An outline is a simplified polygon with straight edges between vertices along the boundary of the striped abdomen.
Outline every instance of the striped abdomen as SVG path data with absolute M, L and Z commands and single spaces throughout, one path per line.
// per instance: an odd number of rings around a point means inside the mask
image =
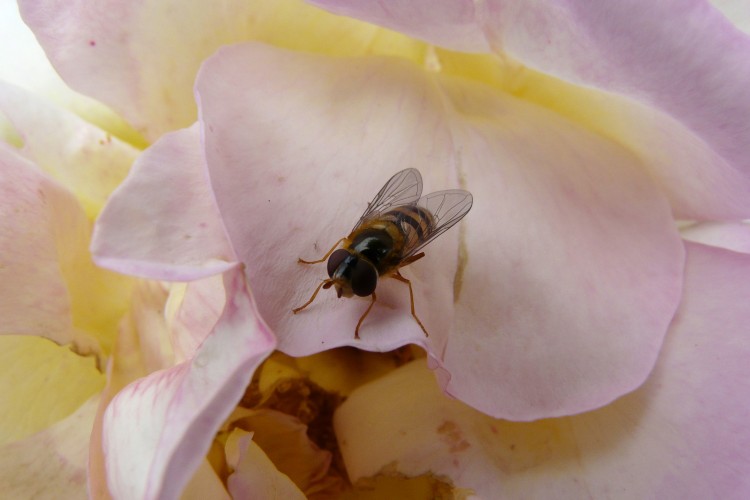
M 402 254 L 406 254 L 410 248 L 427 238 L 434 228 L 434 219 L 431 213 L 424 208 L 414 205 L 407 205 L 395 208 L 383 214 L 379 219 L 385 221 L 393 223 L 398 229 L 403 236 L 404 242 Z

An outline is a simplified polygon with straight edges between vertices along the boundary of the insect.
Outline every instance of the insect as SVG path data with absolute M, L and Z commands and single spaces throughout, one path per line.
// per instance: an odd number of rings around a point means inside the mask
M 327 268 L 329 279 L 324 280 L 315 290 L 309 300 L 301 306 L 292 310 L 295 315 L 311 304 L 320 290 L 335 287 L 338 297 L 371 296 L 371 302 L 357 323 L 354 337 L 359 340 L 359 328 L 377 300 L 375 290 L 379 278 L 392 277 L 408 285 L 409 289 L 412 315 L 427 337 L 427 331 L 415 312 L 412 282 L 400 274 L 400 269 L 422 258 L 425 254 L 419 250 L 453 226 L 466 215 L 472 206 L 473 198 L 469 192 L 457 189 L 435 192 L 422 197 L 422 179 L 418 170 L 410 168 L 397 173 L 383 186 L 347 237 L 341 238 L 321 259 L 309 261 L 300 258 L 298 262 L 304 264 L 316 264 L 328 259 Z

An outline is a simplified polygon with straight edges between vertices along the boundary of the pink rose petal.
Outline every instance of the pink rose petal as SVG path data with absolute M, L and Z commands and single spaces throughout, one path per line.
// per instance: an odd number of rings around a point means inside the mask
M 750 216 L 750 158 L 746 146 L 750 141 L 750 94 L 745 90 L 750 84 L 750 39 L 705 1 L 693 0 L 596 2 L 551 0 L 534 2 L 495 0 L 480 3 L 454 0 L 433 1 L 391 0 L 382 2 L 327 0 L 312 0 L 315 4 L 336 12 L 379 24 L 455 50 L 506 53 L 528 66 L 577 84 L 619 94 L 638 102 L 624 119 L 633 130 L 627 135 L 642 135 L 645 142 L 634 149 L 646 157 L 667 190 L 679 216 L 685 218 L 746 218 Z M 665 151 L 677 153 L 680 158 L 665 156 Z M 645 133 L 638 134 L 639 127 L 645 127 Z M 641 104 L 654 110 L 640 109 Z
M 599 410 L 571 417 L 527 423 L 494 420 L 442 395 L 421 362 L 415 362 L 353 392 L 334 417 L 335 429 L 351 480 L 376 474 L 385 466 L 412 477 L 429 472 L 450 478 L 457 487 L 472 489 L 480 498 L 747 498 L 750 493 L 750 429 L 746 423 L 750 408 L 750 343 L 747 339 L 750 311 L 744 298 L 750 295 L 750 256 L 689 243 L 684 300 L 671 328 L 660 359 L 648 381 L 636 391 Z
M 157 292 L 159 288 L 158 283 L 141 281 L 133 292 L 133 302 L 118 326 L 118 332 L 107 367 L 107 384 L 103 392 L 92 430 L 89 447 L 88 480 L 89 497 L 95 500 L 107 500 L 111 497 L 107 482 L 107 472 L 102 443 L 103 439 L 102 431 L 105 412 L 111 401 L 125 386 L 149 374 L 149 369 L 162 368 L 153 361 L 159 361 L 159 357 L 151 355 L 154 351 L 149 351 L 148 345 L 159 344 L 162 339 L 168 338 L 167 324 L 163 317 L 165 296 Z M 146 345 L 141 347 L 142 339 Z
M 466 259 L 460 270 L 453 335 L 432 366 L 441 365 L 448 373 L 438 373 L 448 393 L 491 415 L 522 421 L 594 409 L 639 386 L 652 369 L 665 332 L 680 299 L 683 251 L 666 203 L 629 154 L 550 116 L 535 115 L 531 110 L 498 105 L 478 97 L 461 103 L 474 119 L 481 116 L 486 119 L 468 129 L 461 150 L 467 173 L 465 186 L 475 195 L 475 209 L 466 223 Z M 512 116 L 522 116 L 531 125 L 505 128 L 489 125 L 492 116 L 504 111 Z M 509 164 L 498 169 L 498 157 Z
M 41 172 L 33 164 L 19 156 L 6 145 L 0 144 L 0 317 L 2 321 L 0 333 L 42 336 L 61 344 L 71 343 L 76 335 L 72 325 L 70 297 L 62 267 L 77 253 L 85 253 L 89 231 L 89 223 L 73 195 Z
M 750 254 L 750 224 L 738 222 L 708 222 L 694 224 L 684 228 L 680 231 L 682 236 L 686 240 L 727 249 L 738 252 Z
M 112 496 L 126 498 L 177 498 L 201 462 L 221 422 L 231 413 L 245 389 L 255 368 L 274 347 L 274 339 L 257 315 L 240 270 L 236 269 L 225 273 L 228 300 L 221 320 L 191 361 L 183 363 L 167 370 L 156 372 L 124 389 L 113 399 L 104 416 L 103 440 L 109 488 Z
M 197 125 L 190 128 L 167 134 L 144 152 L 137 160 L 129 177 L 115 192 L 97 221 L 91 245 L 95 260 L 101 266 L 124 273 L 166 280 L 191 280 L 223 272 L 233 266 L 233 252 L 226 238 L 206 177 L 202 150 Z
M 194 281 L 188 284 L 174 284 L 169 287 L 169 297 L 163 284 L 152 281 L 139 281 L 133 293 L 130 307 L 119 325 L 118 333 L 107 370 L 107 382 L 97 416 L 91 438 L 89 469 L 89 490 L 92 498 L 97 499 L 109 498 L 102 444 L 102 429 L 104 413 L 111 400 L 127 385 L 157 370 L 170 368 L 176 363 L 194 358 L 200 345 L 213 330 L 222 313 L 226 301 L 223 276 L 219 275 Z M 199 491 L 211 485 L 203 484 L 209 479 L 207 474 L 199 469 L 188 487 Z M 219 307 L 215 314 L 213 309 L 207 311 L 206 302 Z M 190 299 L 198 296 L 202 301 Z M 185 346 L 192 347 L 189 351 L 184 350 Z M 207 317 L 212 317 L 212 322 L 206 321 Z M 202 485 L 194 485 L 197 480 Z
M 76 353 L 101 355 L 100 344 L 106 351 L 116 332 L 116 325 L 128 304 L 132 280 L 95 267 L 88 249 L 90 238 L 90 220 L 98 214 L 111 191 L 124 178 L 137 150 L 69 112 L 19 88 L 0 82 L 0 114 L 7 118 L 18 136 L 20 149 L 1 142 L 4 154 L 26 158 L 27 176 L 39 183 L 39 191 L 14 185 L 11 171 L 0 173 L 0 183 L 7 183 L 9 192 L 1 203 L 7 204 L 7 216 L 1 223 L 6 226 L 0 233 L 5 261 L 0 264 L 0 275 L 5 274 L 4 284 L 10 297 L 5 303 L 15 318 L 6 322 L 4 333 L 30 333 L 24 326 L 14 332 L 14 322 L 37 324 L 38 333 L 61 343 L 69 343 L 72 335 Z M 61 302 L 66 302 L 64 316 L 46 319 L 44 309 L 59 307 Z M 52 332 L 72 326 L 76 328 L 61 337 Z M 28 308 L 20 307 L 19 301 L 38 302 Z M 36 297 L 26 297 L 17 291 L 25 289 Z M 34 210 L 21 208 L 29 203 L 38 205 Z
M 141 0 L 130 2 L 103 1 L 93 4 L 83 1 L 70 2 L 57 0 L 22 1 L 19 6 L 22 16 L 32 29 L 55 67 L 72 88 L 111 106 L 152 140 L 167 131 L 187 126 L 195 120 L 195 106 L 192 96 L 192 83 L 199 63 L 224 42 L 227 35 L 222 29 L 223 21 L 241 14 L 241 2 L 237 2 L 239 11 L 231 15 L 223 8 L 209 7 L 201 2 L 170 2 Z
M 254 43 L 223 49 L 203 66 L 197 85 L 209 172 L 228 235 L 246 268 L 262 314 L 278 335 L 281 351 L 300 356 L 346 344 L 369 350 L 389 350 L 409 342 L 424 346 L 440 370 L 441 381 L 451 394 L 488 413 L 518 420 L 578 412 L 605 404 L 642 383 L 652 367 L 680 294 L 683 251 L 667 203 L 638 162 L 625 150 L 546 111 L 468 81 L 430 76 L 410 64 L 391 59 L 334 59 L 288 52 Z M 360 329 L 362 340 L 354 340 L 354 328 L 368 300 L 338 300 L 333 292 L 324 290 L 309 308 L 294 316 L 291 309 L 304 303 L 326 273 L 325 265 L 301 266 L 296 258 L 318 258 L 354 225 L 367 203 L 394 172 L 408 166 L 422 170 L 426 192 L 462 185 L 474 193 L 475 204 L 465 221 L 427 249 L 427 257 L 403 272 L 414 284 L 416 309 L 431 335 L 426 339 L 409 312 L 408 288 L 392 279 L 378 286 L 378 302 Z
M 124 124 L 123 120 L 100 102 L 73 91 L 63 80 L 55 70 L 29 27 L 21 18 L 17 1 L 7 0 L 0 3 L 0 80 L 29 90 L 38 96 L 44 96 L 63 108 L 73 111 L 86 120 L 120 136 L 131 136 L 132 130 Z
M 388 281 L 378 288 L 380 302 L 363 326 L 362 341 L 354 341 L 354 328 L 367 303 L 359 300 L 337 301 L 333 292 L 323 293 L 310 309 L 294 316 L 290 310 L 306 301 L 325 273 L 325 265 L 303 267 L 297 263 L 297 257 L 317 258 L 351 229 L 366 205 L 391 174 L 410 161 L 425 157 L 438 163 L 447 154 L 449 138 L 442 130 L 437 137 L 419 134 L 418 122 L 401 123 L 397 104 L 385 107 L 374 79 L 368 96 L 358 88 L 385 66 L 364 59 L 340 61 L 287 52 L 260 45 L 245 45 L 223 50 L 206 64 L 199 78 L 198 87 L 211 181 L 232 243 L 245 264 L 262 313 L 280 337 L 281 349 L 297 356 L 348 344 L 375 350 L 390 350 L 409 341 L 424 343 L 424 335 L 409 314 L 408 289 L 402 284 Z M 405 94 L 399 104 L 415 114 L 422 110 L 413 73 L 405 73 L 400 81 L 388 82 L 387 93 L 401 86 Z M 433 287 L 433 294 L 443 303 L 451 303 L 450 265 L 445 273 L 431 273 L 429 278 L 444 285 Z M 438 170 L 427 177 L 428 187 L 450 187 L 452 173 Z M 435 245 L 431 255 L 455 256 L 455 231 L 443 245 Z M 417 304 L 426 304 L 424 278 L 419 277 L 415 289 Z M 433 321 L 435 339 L 445 335 L 437 326 L 446 323 L 450 309 L 445 309 L 440 321 Z M 331 93 L 339 93 L 338 102 L 330 103 Z M 353 142 L 348 138 L 355 130 L 358 140 Z M 357 69 L 350 74 L 341 71 L 346 67 Z M 381 127 L 388 122 L 390 131 Z

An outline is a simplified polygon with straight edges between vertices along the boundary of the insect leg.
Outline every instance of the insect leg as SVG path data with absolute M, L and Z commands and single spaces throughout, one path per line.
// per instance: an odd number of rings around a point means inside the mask
M 407 284 L 409 288 L 410 295 L 411 309 L 411 313 L 414 318 L 421 328 L 425 335 L 425 336 L 429 336 L 424 326 L 420 320 L 417 316 L 415 310 L 413 292 L 412 286 L 410 280 L 403 277 L 397 270 L 392 276 L 396 279 Z M 425 254 L 421 253 L 414 257 L 419 258 Z
M 298 257 L 298 263 L 307 264 L 312 264 L 324 262 L 333 252 L 339 245 L 342 242 L 346 240 L 346 238 L 342 238 L 335 243 L 335 244 L 321 259 L 312 261 L 307 261 Z
M 409 257 L 400 262 L 399 266 L 398 267 L 400 268 L 410 264 L 420 259 L 425 256 L 425 252 L 421 252 L 417 254 Z
M 316 296 L 321 288 L 326 289 L 330 288 L 333 284 L 333 280 L 325 280 L 317 287 L 311 297 L 306 303 L 299 307 L 292 310 L 293 313 L 295 314 L 299 312 L 304 309 L 313 302 Z
M 359 329 L 363 321 L 368 314 L 372 308 L 376 300 L 376 295 L 373 291 L 372 295 L 372 299 L 371 303 L 366 310 L 359 320 L 357 325 L 355 329 L 355 339 L 359 339 Z

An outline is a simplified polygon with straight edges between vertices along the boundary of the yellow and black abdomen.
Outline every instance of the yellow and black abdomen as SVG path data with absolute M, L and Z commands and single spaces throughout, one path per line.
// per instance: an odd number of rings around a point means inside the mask
M 405 205 L 393 209 L 383 214 L 381 220 L 392 223 L 397 229 L 402 237 L 403 243 L 399 253 L 401 258 L 409 254 L 412 249 L 428 238 L 434 229 L 435 225 L 435 221 L 433 216 L 429 211 L 422 207 L 414 205 Z

